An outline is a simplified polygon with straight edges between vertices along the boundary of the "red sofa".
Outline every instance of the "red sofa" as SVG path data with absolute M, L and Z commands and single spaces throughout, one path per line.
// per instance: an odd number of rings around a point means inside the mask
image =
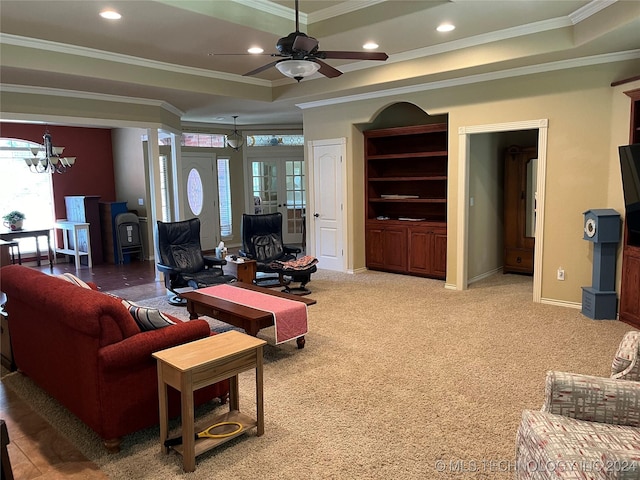
M 0 269 L 0 289 L 7 294 L 6 311 L 16 367 L 96 432 L 103 440 L 109 451 L 118 452 L 122 436 L 159 423 L 159 411 L 156 360 L 150 355 L 154 352 L 209 336 L 211 332 L 208 324 L 203 319 L 184 322 L 172 317 L 176 324 L 156 330 L 141 332 L 135 321 L 119 300 L 99 291 L 83 288 L 56 277 L 19 265 L 10 265 Z M 229 384 L 227 380 L 197 391 L 194 400 L 198 405 L 218 397 L 224 403 L 228 399 Z M 170 388 L 169 408 L 172 416 L 180 415 L 180 402 L 178 392 Z

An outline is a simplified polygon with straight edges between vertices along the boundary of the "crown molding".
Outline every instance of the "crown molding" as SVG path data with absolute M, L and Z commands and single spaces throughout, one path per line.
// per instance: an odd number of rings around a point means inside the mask
M 322 9 L 307 15 L 308 21 L 307 25 L 319 22 L 364 9 L 384 2 L 388 0 L 362 0 L 357 2 L 346 2 Z
M 159 100 L 122 96 L 89 92 L 69 90 L 45 87 L 38 87 L 17 85 L 5 84 L 0 83 L 0 92 L 14 93 L 34 95 L 43 95 L 59 97 L 76 98 L 88 100 L 93 100 L 120 103 L 159 107 L 181 118 L 183 117 L 185 113 L 167 102 Z
M 360 0 L 356 2 L 345 2 L 321 9 L 315 12 L 307 14 L 301 11 L 299 13 L 299 23 L 305 26 L 315 23 L 333 18 L 364 9 L 382 3 L 388 0 Z M 236 3 L 240 4 L 244 7 L 249 7 L 276 16 L 287 19 L 295 19 L 295 9 L 290 8 L 273 2 L 268 0 L 230 0 Z
M 606 8 L 611 5 L 617 2 L 619 0 L 593 0 L 588 4 L 580 8 L 573 12 L 567 17 L 572 21 L 573 26 L 585 20 L 591 16 Z
M 262 86 L 271 87 L 271 81 L 199 68 L 173 64 L 152 60 L 85 47 L 20 36 L 11 34 L 0 33 L 0 43 L 10 45 L 84 57 L 149 68 L 184 74 Z
M 268 0 L 230 0 L 233 2 L 242 5 L 242 6 L 251 8 L 289 20 L 295 19 L 295 9 L 290 8 L 273 2 Z M 302 12 L 299 12 L 299 23 L 306 26 L 308 20 L 307 15 Z
M 629 60 L 640 59 L 640 49 L 625 51 L 558 61 L 485 73 L 402 87 L 379 90 L 362 94 L 351 95 L 309 102 L 299 103 L 295 105 L 302 109 L 308 109 L 377 98 L 408 94 L 425 91 L 472 84 L 515 77 L 588 66 Z

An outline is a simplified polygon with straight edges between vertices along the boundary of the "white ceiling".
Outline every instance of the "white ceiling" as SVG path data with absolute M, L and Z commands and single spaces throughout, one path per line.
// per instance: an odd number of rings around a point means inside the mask
M 184 122 L 233 124 L 232 115 L 238 115 L 238 125 L 301 124 L 303 111 L 295 105 L 349 95 L 370 94 L 399 87 L 459 82 L 479 74 L 503 74 L 523 67 L 538 72 L 570 62 L 575 65 L 640 57 L 640 1 L 632 0 L 502 0 L 396 0 L 300 1 L 300 30 L 320 40 L 320 50 L 342 50 L 361 51 L 363 43 L 374 39 L 389 56 L 387 62 L 332 60 L 325 61 L 345 73 L 334 80 L 317 75 L 298 84 L 272 68 L 251 78 L 241 75 L 275 59 L 267 55 L 255 56 L 244 54 L 250 46 L 261 45 L 267 53 L 275 52 L 276 40 L 296 30 L 293 0 L 0 0 L 0 87 L 8 91 L 66 90 L 81 96 L 110 95 L 162 101 L 182 112 Z M 97 15 L 105 7 L 113 7 L 123 15 L 120 21 L 106 21 Z M 457 25 L 454 31 L 443 34 L 434 29 L 445 20 Z

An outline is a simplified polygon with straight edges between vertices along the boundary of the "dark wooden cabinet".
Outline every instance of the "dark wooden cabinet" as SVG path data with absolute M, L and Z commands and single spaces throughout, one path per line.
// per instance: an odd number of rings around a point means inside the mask
M 408 268 L 410 273 L 444 279 L 446 275 L 446 228 L 439 226 L 432 227 L 421 227 L 409 228 L 409 249 Z
M 448 132 L 446 123 L 372 130 L 365 132 L 366 220 L 366 264 L 368 268 L 408 274 L 445 278 L 446 272 L 446 212 L 447 208 Z
M 383 225 L 377 226 L 373 225 L 368 227 L 366 232 L 367 244 L 366 252 L 367 260 L 367 268 L 376 269 L 398 272 L 406 272 L 408 259 L 407 256 L 407 228 L 404 226 Z
M 623 252 L 619 310 L 619 319 L 640 329 L 640 238 L 630 235 L 625 225 L 625 231 L 623 243 Z M 640 89 L 625 92 L 631 99 L 631 116 L 630 143 L 640 143 Z
M 537 159 L 537 147 L 530 147 L 510 146 L 505 153 L 504 184 L 504 248 L 503 273 L 514 273 L 533 274 L 533 261 L 535 241 L 534 234 L 534 227 L 535 219 L 533 202 L 535 201 L 531 192 L 536 190 L 532 184 L 534 176 L 527 173 L 532 171 L 533 167 L 532 163 Z

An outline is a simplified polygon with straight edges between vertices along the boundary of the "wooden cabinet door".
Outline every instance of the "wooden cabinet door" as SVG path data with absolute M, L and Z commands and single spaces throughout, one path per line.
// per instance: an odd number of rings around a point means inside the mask
M 446 230 L 438 228 L 409 228 L 409 247 L 408 270 L 412 273 L 443 279 L 446 277 Z
M 640 329 L 640 248 L 626 246 L 624 253 L 622 269 L 622 279 L 620 297 L 619 316 L 621 320 L 634 326 Z
M 433 237 L 433 252 L 431 266 L 431 272 L 434 277 L 445 279 L 446 277 L 446 267 L 447 237 L 446 232 L 434 232 Z
M 424 274 L 428 274 L 431 272 L 432 242 L 432 232 L 426 229 L 418 229 L 412 228 L 409 233 L 409 249 L 408 268 L 411 273 Z
M 366 229 L 365 241 L 366 245 L 366 266 L 369 268 L 383 268 L 385 263 L 384 260 L 384 228 L 371 227 Z
M 407 229 L 402 227 L 389 227 L 384 229 L 384 268 L 392 271 L 407 272 L 407 254 L 408 248 L 407 233 Z

